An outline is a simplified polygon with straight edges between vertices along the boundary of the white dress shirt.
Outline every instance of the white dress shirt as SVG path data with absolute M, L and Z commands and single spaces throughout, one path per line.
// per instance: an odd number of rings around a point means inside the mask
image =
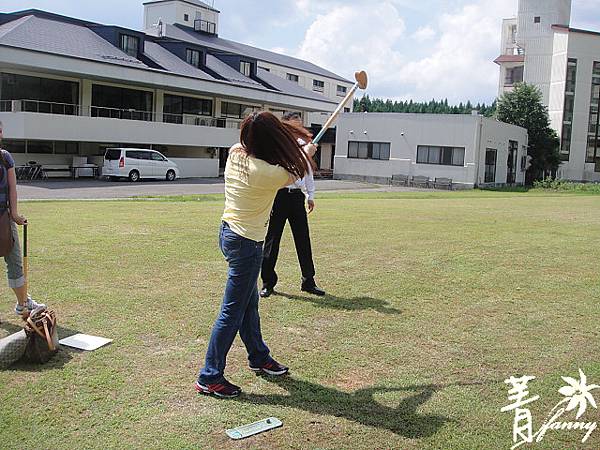
M 315 192 L 315 186 L 313 174 L 311 169 L 305 177 L 297 180 L 292 184 L 285 186 L 289 189 L 301 189 L 305 194 L 309 200 L 314 200 Z
M 299 189 L 303 191 L 307 197 L 308 200 L 314 200 L 315 192 L 315 186 L 313 174 L 312 170 L 309 169 L 309 171 L 306 176 L 302 178 L 297 180 L 293 183 L 285 187 L 291 189 Z M 299 138 L 297 140 L 300 145 L 304 146 L 306 143 L 303 139 Z

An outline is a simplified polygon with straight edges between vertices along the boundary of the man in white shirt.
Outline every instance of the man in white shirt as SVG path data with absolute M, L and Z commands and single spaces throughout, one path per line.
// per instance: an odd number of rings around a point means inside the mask
M 263 248 L 263 259 L 261 271 L 261 277 L 263 285 L 259 296 L 266 298 L 273 294 L 278 279 L 275 269 L 279 251 L 280 243 L 286 221 L 289 221 L 302 274 L 301 290 L 319 296 L 325 295 L 325 291 L 319 288 L 314 280 L 315 272 L 313 260 L 305 200 L 308 205 L 308 213 L 313 212 L 315 205 L 314 199 L 315 189 L 314 179 L 312 172 L 294 183 L 278 191 L 273 206 L 268 229 Z M 302 125 L 300 115 L 296 113 L 287 113 L 282 119 Z

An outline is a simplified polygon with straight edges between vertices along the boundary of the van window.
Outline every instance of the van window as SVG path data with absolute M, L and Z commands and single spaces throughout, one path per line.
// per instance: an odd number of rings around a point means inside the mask
M 121 155 L 121 150 L 119 149 L 108 149 L 107 151 L 106 149 L 105 158 L 107 160 L 119 160 L 119 159 Z
M 126 151 L 126 157 L 134 159 L 143 159 L 141 155 L 139 155 L 143 152 L 137 151 Z
M 150 160 L 151 158 L 152 152 L 137 150 L 128 150 L 125 155 L 129 158 L 141 160 Z
M 152 153 L 152 160 L 157 161 L 165 161 L 165 159 L 161 154 L 157 153 Z

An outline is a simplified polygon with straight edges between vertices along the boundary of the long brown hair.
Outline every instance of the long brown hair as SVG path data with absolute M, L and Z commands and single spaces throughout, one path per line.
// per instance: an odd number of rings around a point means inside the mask
M 284 168 L 289 173 L 301 178 L 307 174 L 313 165 L 296 139 L 301 138 L 308 142 L 312 136 L 303 128 L 287 122 L 283 122 L 270 112 L 255 112 L 247 117 L 243 122 L 241 128 L 240 141 L 248 155 L 255 157 L 273 165 L 278 165 Z

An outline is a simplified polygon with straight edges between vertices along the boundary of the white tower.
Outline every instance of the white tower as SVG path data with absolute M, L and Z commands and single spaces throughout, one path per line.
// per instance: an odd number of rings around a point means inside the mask
M 218 25 L 220 12 L 205 2 L 198 0 L 151 0 L 144 3 L 144 29 L 148 34 L 158 35 L 157 25 L 160 21 L 166 24 L 177 24 L 193 28 L 197 31 L 209 34 L 218 34 Z
M 525 59 L 524 81 L 539 87 L 542 92 L 544 103 L 548 105 L 551 76 L 552 59 L 554 44 L 554 34 L 553 25 L 569 26 L 571 14 L 571 0 L 519 0 L 519 7 L 517 23 L 517 44 L 524 51 Z

